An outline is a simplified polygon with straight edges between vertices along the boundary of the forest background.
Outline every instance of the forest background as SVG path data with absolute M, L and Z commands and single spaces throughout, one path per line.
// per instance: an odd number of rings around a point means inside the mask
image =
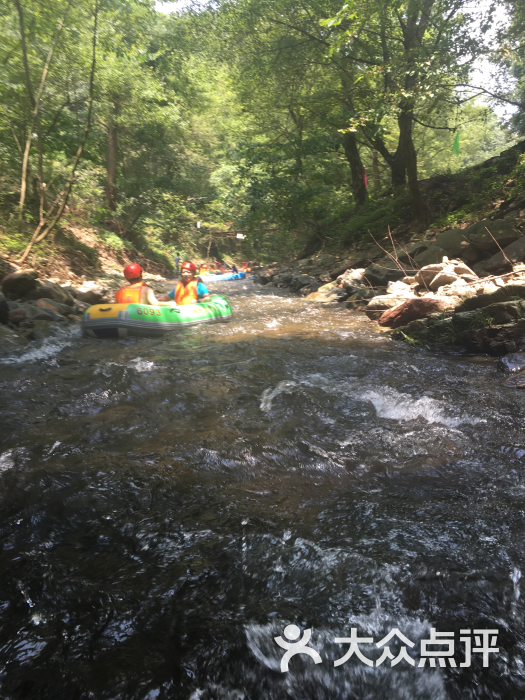
M 165 14 L 146 0 L 1 0 L 0 155 L 0 254 L 31 265 L 69 246 L 94 262 L 97 255 L 70 232 L 87 225 L 103 244 L 116 252 L 133 251 L 154 260 L 169 261 L 179 249 L 184 257 L 250 259 L 263 262 L 353 246 L 370 233 L 380 235 L 404 222 L 415 230 L 467 221 L 483 206 L 482 197 L 510 182 L 525 189 L 525 162 L 519 158 L 509 180 L 486 183 L 463 207 L 449 207 L 442 197 L 427 198 L 425 182 L 445 177 L 472 177 L 472 167 L 511 146 L 525 133 L 525 3 L 521 0 L 478 4 L 461 0 L 330 0 L 222 0 Z

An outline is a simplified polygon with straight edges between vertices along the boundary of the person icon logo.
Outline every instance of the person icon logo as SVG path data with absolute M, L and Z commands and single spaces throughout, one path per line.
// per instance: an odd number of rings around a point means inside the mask
M 283 632 L 284 636 L 289 642 L 284 641 L 281 636 L 275 637 L 274 640 L 280 647 L 287 650 L 281 660 L 281 672 L 287 672 L 290 659 L 297 654 L 307 654 L 313 659 L 315 664 L 322 663 L 320 655 L 313 649 L 307 646 L 311 638 L 312 629 L 305 630 L 303 637 L 299 639 L 301 632 L 300 628 L 294 624 L 287 625 Z

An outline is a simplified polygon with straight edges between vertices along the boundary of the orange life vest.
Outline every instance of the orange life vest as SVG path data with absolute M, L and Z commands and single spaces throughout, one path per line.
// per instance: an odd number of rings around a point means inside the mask
M 194 301 L 198 301 L 198 294 L 197 290 L 198 280 L 192 280 L 187 283 L 186 287 L 180 280 L 177 284 L 175 291 L 175 300 L 177 304 L 182 305 L 189 304 Z
M 142 281 L 128 286 L 123 287 L 115 293 L 115 303 L 134 303 L 138 304 L 141 303 L 141 290 L 144 285 L 145 287 L 145 283 L 146 282 Z

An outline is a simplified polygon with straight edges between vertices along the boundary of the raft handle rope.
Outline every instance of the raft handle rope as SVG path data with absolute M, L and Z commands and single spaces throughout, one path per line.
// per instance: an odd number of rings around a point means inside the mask
M 104 312 L 111 311 L 111 307 L 107 307 L 109 308 L 99 308 L 100 313 L 101 312 Z

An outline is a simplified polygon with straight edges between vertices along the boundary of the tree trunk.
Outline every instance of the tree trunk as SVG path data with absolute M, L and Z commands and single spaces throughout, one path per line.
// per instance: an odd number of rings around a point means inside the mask
M 424 226 L 428 225 L 430 217 L 428 209 L 422 199 L 418 181 L 417 166 L 417 156 L 413 141 L 412 132 L 413 124 L 412 113 L 410 109 L 403 109 L 398 116 L 399 134 L 399 143 L 398 150 L 402 155 L 406 167 L 411 203 L 415 214 L 419 222 Z
M 353 132 L 346 132 L 342 134 L 344 150 L 346 157 L 350 165 L 352 178 L 352 193 L 357 206 L 361 206 L 366 202 L 367 196 L 365 181 L 365 172 L 358 148 L 357 141 Z
M 117 195 L 117 162 L 118 154 L 117 127 L 112 118 L 108 124 L 107 135 L 107 144 L 108 148 L 107 159 L 107 173 L 106 196 L 107 206 L 110 211 L 116 211 L 117 205 L 116 201 Z
M 393 188 L 403 187 L 406 183 L 406 166 L 404 158 L 404 152 L 399 146 L 394 154 L 389 151 L 381 137 L 370 138 L 367 133 L 363 131 L 365 137 L 370 144 L 372 148 L 380 154 L 391 169 L 391 183 Z
M 406 171 L 405 152 L 401 145 L 401 139 L 398 143 L 398 147 L 389 164 L 391 171 L 391 177 L 392 187 L 395 188 L 403 187 L 406 183 Z
M 372 165 L 373 169 L 374 189 L 379 192 L 381 185 L 381 181 L 379 167 L 378 154 L 376 149 L 372 149 Z

